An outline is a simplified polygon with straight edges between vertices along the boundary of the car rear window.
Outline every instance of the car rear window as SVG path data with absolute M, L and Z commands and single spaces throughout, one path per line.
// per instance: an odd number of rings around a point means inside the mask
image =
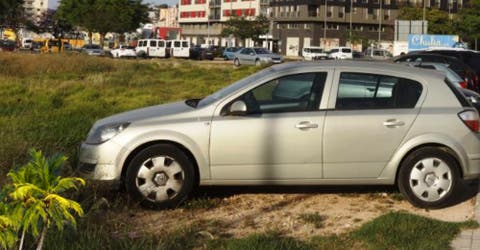
M 346 110 L 355 109 L 381 109 L 404 108 L 414 108 L 422 92 L 423 86 L 419 83 L 409 79 L 383 75 L 341 72 L 336 103 L 336 109 Z

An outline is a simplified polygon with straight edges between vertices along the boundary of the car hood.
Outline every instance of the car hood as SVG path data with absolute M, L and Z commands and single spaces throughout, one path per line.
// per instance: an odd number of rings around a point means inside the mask
M 152 106 L 148 107 L 125 112 L 114 115 L 100 120 L 95 123 L 94 127 L 102 126 L 108 124 L 115 124 L 127 122 L 131 122 L 132 123 L 147 120 L 160 119 L 164 119 L 174 115 L 178 115 L 195 110 L 193 107 L 186 105 L 184 101 L 180 101 L 182 102 L 178 102 L 160 105 Z

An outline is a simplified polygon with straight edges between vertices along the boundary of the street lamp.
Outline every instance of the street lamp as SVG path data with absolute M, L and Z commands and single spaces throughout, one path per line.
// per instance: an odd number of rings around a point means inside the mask
M 423 8 L 422 23 L 422 34 L 425 34 L 425 29 L 424 31 L 425 26 L 426 14 L 426 5 L 425 0 L 423 0 Z
M 378 15 L 379 20 L 378 37 L 378 43 L 377 47 L 379 47 L 380 49 L 381 35 L 382 19 L 382 14 L 381 16 L 382 8 L 382 4 L 383 0 L 379 0 L 380 2 L 379 14 Z
M 350 27 L 349 34 L 350 43 L 352 46 L 352 18 L 353 4 L 353 0 L 350 0 L 350 7 L 349 20 L 350 18 L 349 23 L 350 21 L 349 25 Z
M 325 4 L 324 19 L 324 28 L 323 33 L 324 45 L 324 49 L 326 49 L 326 36 L 327 20 L 327 1 L 329 0 L 325 0 Z

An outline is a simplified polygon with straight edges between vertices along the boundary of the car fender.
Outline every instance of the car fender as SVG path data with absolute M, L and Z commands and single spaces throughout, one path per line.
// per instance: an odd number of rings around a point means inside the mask
M 390 180 L 387 182 L 394 185 L 397 173 L 399 168 L 402 161 L 410 152 L 416 148 L 429 145 L 430 146 L 435 145 L 442 146 L 446 147 L 451 150 L 460 165 L 462 173 L 466 171 L 468 168 L 467 154 L 464 150 L 462 146 L 453 138 L 447 135 L 438 133 L 429 133 L 427 134 L 423 134 L 412 138 L 407 141 L 400 144 L 402 147 L 398 148 L 391 158 L 382 172 L 379 178 L 380 179 Z
M 170 142 L 181 145 L 191 153 L 195 159 L 198 167 L 199 175 L 199 180 L 210 179 L 210 172 L 208 158 L 208 145 L 206 146 L 206 150 L 202 151 L 202 147 L 187 135 L 174 130 L 164 129 L 159 129 L 157 130 L 151 130 L 147 132 L 139 134 L 130 140 L 131 141 L 117 143 L 121 145 L 128 145 L 116 160 L 116 165 L 124 167 L 125 163 L 130 155 L 139 148 L 146 145 L 157 142 Z

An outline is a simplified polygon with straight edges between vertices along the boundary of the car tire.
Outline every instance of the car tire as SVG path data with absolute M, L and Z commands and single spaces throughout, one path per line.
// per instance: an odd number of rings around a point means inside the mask
M 227 61 L 230 59 L 226 56 L 224 56 L 224 60 Z
M 127 191 L 133 199 L 141 203 L 141 205 L 148 208 L 157 209 L 173 208 L 176 207 L 186 200 L 194 187 L 195 179 L 195 174 L 192 163 L 186 154 L 178 148 L 170 144 L 157 144 L 146 148 L 136 154 L 128 166 L 126 174 L 125 184 Z
M 240 66 L 240 62 L 238 58 L 235 58 L 234 61 L 234 65 L 238 67 Z
M 454 157 L 445 150 L 437 147 L 425 147 L 417 150 L 407 156 L 402 163 L 398 175 L 398 186 L 402 194 L 415 206 L 423 208 L 441 208 L 447 204 L 458 188 L 460 179 L 459 165 Z
M 255 62 L 256 67 L 257 66 L 261 66 L 261 63 L 259 59 L 256 59 Z

